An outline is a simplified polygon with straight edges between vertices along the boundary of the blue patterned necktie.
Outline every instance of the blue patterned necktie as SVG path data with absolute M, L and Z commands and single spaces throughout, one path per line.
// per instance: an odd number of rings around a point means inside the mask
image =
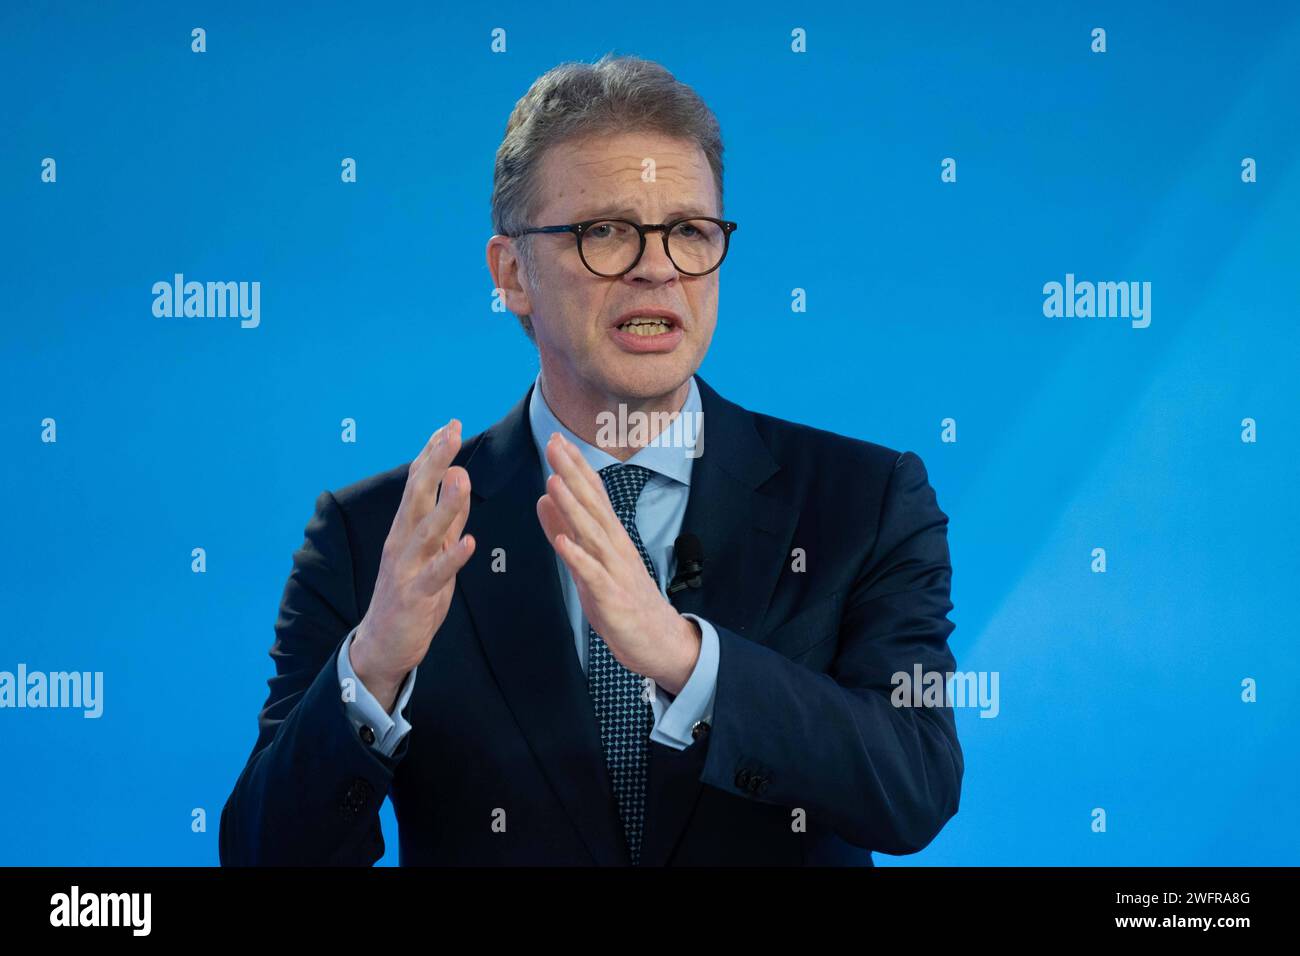
M 653 725 L 653 711 L 644 690 L 645 679 L 617 662 L 602 637 L 588 624 L 588 686 L 598 720 L 603 751 L 623 825 L 625 838 L 633 866 L 638 864 L 644 820 L 649 735 Z M 652 472 L 638 465 L 614 464 L 601 469 L 600 474 L 614 511 L 627 531 L 652 578 L 657 582 L 654 566 L 644 546 L 635 522 L 636 503 Z

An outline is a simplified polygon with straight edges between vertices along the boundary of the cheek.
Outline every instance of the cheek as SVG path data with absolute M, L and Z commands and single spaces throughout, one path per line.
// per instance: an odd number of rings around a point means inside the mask
M 691 308 L 697 323 L 702 328 L 711 328 L 716 321 L 717 306 L 719 290 L 717 282 L 715 282 L 706 287 L 693 289 L 690 298 Z
M 571 275 L 562 268 L 557 268 L 546 277 L 544 299 L 547 310 L 554 318 L 553 325 L 557 327 L 557 333 L 568 342 L 575 343 L 589 339 L 594 319 L 600 308 L 600 299 L 590 287 L 591 283 L 583 283 L 580 276 Z

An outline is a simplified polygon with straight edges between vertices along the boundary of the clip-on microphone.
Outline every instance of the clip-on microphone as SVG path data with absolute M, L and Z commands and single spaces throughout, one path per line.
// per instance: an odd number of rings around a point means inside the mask
M 696 534 L 684 533 L 677 537 L 674 550 L 677 561 L 677 569 L 667 589 L 669 595 L 686 588 L 700 588 L 702 584 L 702 573 L 704 558 L 702 545 Z

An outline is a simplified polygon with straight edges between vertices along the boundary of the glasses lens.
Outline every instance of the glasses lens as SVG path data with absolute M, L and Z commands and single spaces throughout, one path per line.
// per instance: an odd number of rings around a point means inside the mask
M 718 266 L 723 257 L 726 246 L 726 238 L 723 228 L 717 223 L 707 219 L 688 219 L 677 224 L 668 235 L 668 249 L 670 257 L 678 269 L 686 273 L 700 274 L 709 272 Z
M 630 223 L 617 220 L 606 220 L 594 223 L 583 232 L 581 238 L 581 250 L 583 258 L 590 269 L 599 274 L 611 276 L 621 274 L 630 268 L 640 252 L 641 242 L 638 232 Z

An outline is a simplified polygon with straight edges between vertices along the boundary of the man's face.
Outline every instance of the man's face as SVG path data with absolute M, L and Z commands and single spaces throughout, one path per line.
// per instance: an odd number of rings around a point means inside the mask
M 517 312 L 531 315 L 546 381 L 600 401 L 650 399 L 672 394 L 697 370 L 707 352 L 716 324 L 719 271 L 698 277 L 680 274 L 665 253 L 661 232 L 647 234 L 644 254 L 632 270 L 616 278 L 597 277 L 582 263 L 572 233 L 531 236 L 538 283 L 532 288 L 521 270 L 520 281 L 524 290 Z M 546 151 L 539 170 L 540 202 L 531 226 L 564 224 L 608 216 L 652 225 L 691 215 L 719 216 L 713 173 L 702 150 L 692 142 L 652 133 L 630 133 L 557 144 Z M 642 337 L 618 330 L 618 325 L 645 308 L 672 311 L 674 328 L 660 336 Z M 643 180 L 646 159 L 653 161 L 654 180 Z

